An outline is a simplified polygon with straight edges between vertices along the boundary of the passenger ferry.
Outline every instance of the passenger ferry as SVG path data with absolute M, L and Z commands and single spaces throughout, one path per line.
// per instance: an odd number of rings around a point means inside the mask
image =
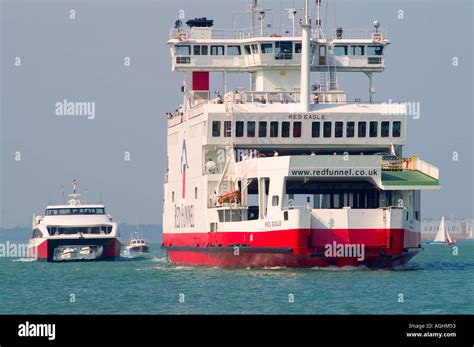
M 80 195 L 76 193 L 76 181 L 73 180 L 73 194 L 69 194 L 68 204 L 47 206 L 46 210 L 44 215 L 34 215 L 32 223 L 33 233 L 29 243 L 29 255 L 38 260 L 47 261 L 80 260 L 115 260 L 120 254 L 121 244 L 118 239 L 117 223 L 113 222 L 112 217 L 105 212 L 105 206 L 101 204 L 81 204 Z
M 172 263 L 235 267 L 294 267 L 345 266 L 391 267 L 404 264 L 420 251 L 421 190 L 440 188 L 438 169 L 417 157 L 405 155 L 407 108 L 405 104 L 375 103 L 373 75 L 385 71 L 384 57 L 390 43 L 378 20 L 373 22 L 373 30 L 350 31 L 340 28 L 325 34 L 321 28 L 321 0 L 316 0 L 316 20 L 310 20 L 307 0 L 299 29 L 297 8 L 288 10 L 293 16 L 292 30 L 277 33 L 265 23 L 266 9 L 260 8 L 255 0 L 250 7 L 251 29 L 215 30 L 213 20 L 206 18 L 188 19 L 186 29 L 181 20 L 177 20 L 167 42 L 170 50 L 172 70 L 183 74 L 182 105 L 167 113 L 168 169 L 164 180 L 163 247 Z M 369 101 L 349 101 L 337 82 L 337 73 L 363 73 L 369 78 Z M 228 88 L 228 73 L 247 74 L 250 82 L 247 88 Z M 210 74 L 222 75 L 224 90 L 213 92 L 210 87 Z

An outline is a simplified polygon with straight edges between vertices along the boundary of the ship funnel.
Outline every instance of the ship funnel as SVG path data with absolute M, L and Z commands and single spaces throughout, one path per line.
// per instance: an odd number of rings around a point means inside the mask
M 300 90 L 300 103 L 302 112 L 308 112 L 310 107 L 310 69 L 309 62 L 310 40 L 310 30 L 311 26 L 309 18 L 308 1 L 309 0 L 305 0 L 305 9 L 304 18 L 301 25 L 302 29 L 302 39 L 301 62 L 301 67 Z

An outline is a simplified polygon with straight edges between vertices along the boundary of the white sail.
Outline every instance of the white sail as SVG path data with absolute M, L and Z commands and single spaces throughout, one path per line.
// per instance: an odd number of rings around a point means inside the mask
M 446 232 L 444 216 L 443 216 L 441 220 L 441 221 L 438 232 L 434 240 L 434 242 L 446 242 L 446 236 L 447 232 Z

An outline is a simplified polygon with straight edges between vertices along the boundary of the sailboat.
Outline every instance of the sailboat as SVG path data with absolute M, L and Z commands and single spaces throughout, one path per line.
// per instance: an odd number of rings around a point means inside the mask
M 449 232 L 446 230 L 444 216 L 443 216 L 441 220 L 438 232 L 432 244 L 441 244 L 450 245 L 454 243 L 450 236 Z

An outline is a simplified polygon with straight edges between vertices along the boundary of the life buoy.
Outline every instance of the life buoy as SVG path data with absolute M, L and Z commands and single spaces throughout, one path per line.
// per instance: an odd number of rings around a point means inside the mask
M 186 41 L 187 37 L 186 33 L 178 33 L 177 37 L 179 41 Z

